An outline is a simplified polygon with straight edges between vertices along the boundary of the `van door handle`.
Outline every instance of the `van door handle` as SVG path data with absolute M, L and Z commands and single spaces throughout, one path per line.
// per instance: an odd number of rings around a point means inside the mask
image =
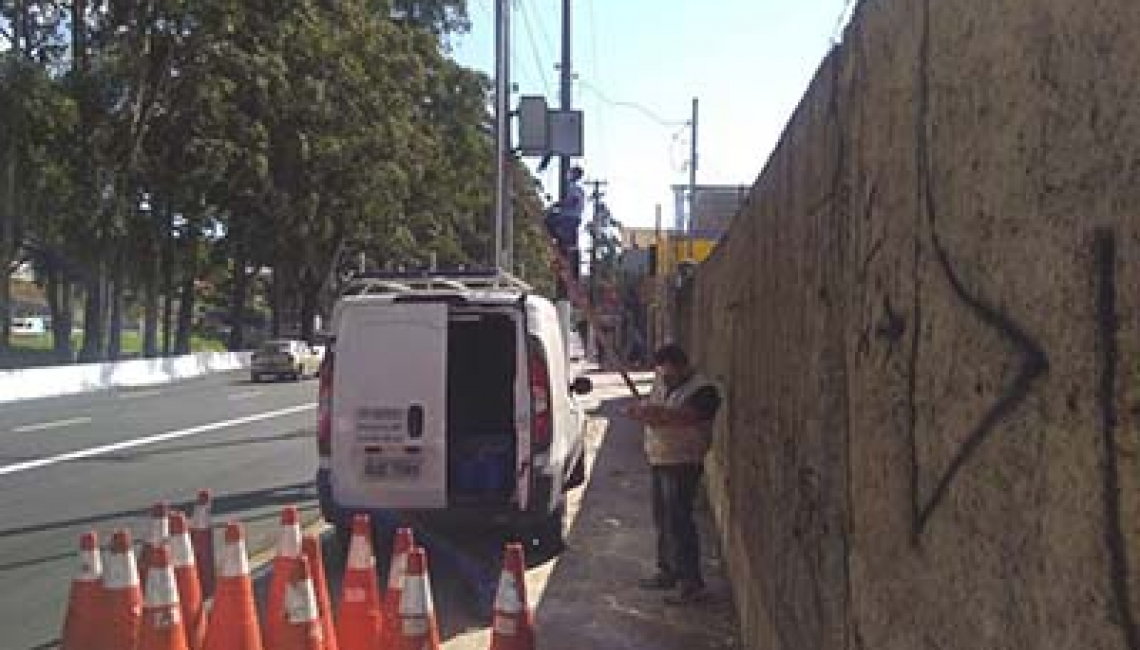
M 407 417 L 407 429 L 409 438 L 414 439 L 418 439 L 422 437 L 424 428 L 425 415 L 423 406 L 419 404 L 413 404 L 408 408 Z

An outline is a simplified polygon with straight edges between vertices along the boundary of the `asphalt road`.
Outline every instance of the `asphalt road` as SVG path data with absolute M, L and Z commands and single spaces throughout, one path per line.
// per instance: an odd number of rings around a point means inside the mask
M 76 570 L 78 536 L 95 529 L 105 544 L 114 529 L 128 527 L 137 540 L 145 533 L 146 513 L 157 500 L 188 506 L 200 488 L 210 488 L 215 496 L 215 526 L 231 519 L 245 522 L 252 552 L 267 547 L 280 507 L 295 503 L 311 518 L 317 515 L 312 481 L 316 462 L 314 441 L 316 381 L 250 384 L 246 373 L 226 373 L 175 384 L 0 405 L 0 631 L 0 650 L 22 650 L 53 647 L 62 621 L 68 585 Z
M 199 488 L 210 488 L 215 494 L 215 527 L 233 519 L 246 523 L 251 555 L 270 549 L 280 507 L 295 503 L 310 522 L 319 519 L 312 482 L 315 471 L 315 381 L 251 384 L 243 373 L 228 373 L 160 387 L 98 393 L 2 405 L 0 415 L 0 650 L 37 650 L 56 647 L 69 585 L 77 569 L 77 540 L 84 531 L 96 530 L 105 544 L 115 529 L 128 527 L 137 541 L 146 534 L 148 508 L 158 500 L 188 508 Z M 627 594 L 637 575 L 648 571 L 652 535 L 645 510 L 643 480 L 630 481 L 630 468 L 641 468 L 640 444 L 631 424 L 601 415 L 602 406 L 624 396 L 624 386 L 615 375 L 594 375 L 598 389 L 585 406 L 593 412 L 588 439 L 589 483 L 568 495 L 570 545 L 563 555 L 528 554 L 533 566 L 527 576 L 528 590 L 550 641 L 566 641 L 552 647 L 673 648 L 706 647 L 677 632 L 680 623 L 645 601 L 642 593 Z M 428 548 L 440 627 L 449 650 L 480 650 L 487 646 L 489 613 L 478 604 L 497 583 L 503 538 L 493 531 L 420 531 L 417 540 Z M 336 601 L 342 562 L 326 540 L 326 563 Z M 612 575 L 631 573 L 615 587 Z M 654 639 L 650 644 L 630 644 L 636 638 Z M 620 430 L 612 437 L 604 433 L 613 425 Z M 662 639 L 677 637 L 679 643 L 663 644 Z M 257 591 L 267 588 L 263 572 Z

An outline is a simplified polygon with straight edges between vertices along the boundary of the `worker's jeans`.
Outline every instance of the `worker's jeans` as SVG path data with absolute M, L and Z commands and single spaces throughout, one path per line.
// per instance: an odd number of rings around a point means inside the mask
M 658 567 L 663 574 L 671 578 L 703 585 L 700 567 L 700 557 L 698 533 L 693 514 L 695 500 L 703 468 L 701 464 L 681 464 L 677 465 L 659 465 L 651 467 L 654 518 L 658 536 Z

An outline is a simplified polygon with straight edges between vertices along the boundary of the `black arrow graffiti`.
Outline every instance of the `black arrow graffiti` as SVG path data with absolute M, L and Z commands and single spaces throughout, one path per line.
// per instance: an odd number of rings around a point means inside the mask
M 915 518 L 913 535 L 916 541 L 920 538 L 933 514 L 944 499 L 957 475 L 994 430 L 996 425 L 1028 395 L 1034 381 L 1048 370 L 1048 360 L 1042 347 L 1018 324 L 979 297 L 971 294 L 964 286 L 936 232 L 931 235 L 936 257 L 956 296 L 974 312 L 983 323 L 1003 334 L 1012 344 L 1020 358 L 1020 365 L 1017 375 L 974 427 L 954 456 L 925 504 L 921 504 L 917 490 L 913 492 Z M 919 467 L 916 461 L 912 466 L 916 473 Z M 917 486 L 917 475 L 911 484 Z

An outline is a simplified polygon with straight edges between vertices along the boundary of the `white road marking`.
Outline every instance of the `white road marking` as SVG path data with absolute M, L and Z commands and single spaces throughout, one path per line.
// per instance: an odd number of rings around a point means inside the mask
M 227 399 L 231 401 L 237 401 L 249 399 L 263 395 L 265 391 L 259 390 L 250 390 L 236 393 L 229 395 Z
M 119 399 L 134 399 L 151 397 L 159 395 L 164 392 L 161 390 L 145 390 L 143 391 L 125 393 L 121 393 L 117 395 Z
M 23 425 L 15 428 L 11 430 L 16 433 L 25 433 L 44 430 L 59 428 L 76 425 L 90 423 L 91 417 L 77 417 L 68 419 L 25 425 Z
M 144 437 L 96 447 L 74 451 L 30 461 L 0 467 L 0 476 L 8 475 L 72 461 L 100 456 L 119 451 L 202 434 L 214 431 L 297 413 L 315 408 L 316 402 L 257 414 Z

